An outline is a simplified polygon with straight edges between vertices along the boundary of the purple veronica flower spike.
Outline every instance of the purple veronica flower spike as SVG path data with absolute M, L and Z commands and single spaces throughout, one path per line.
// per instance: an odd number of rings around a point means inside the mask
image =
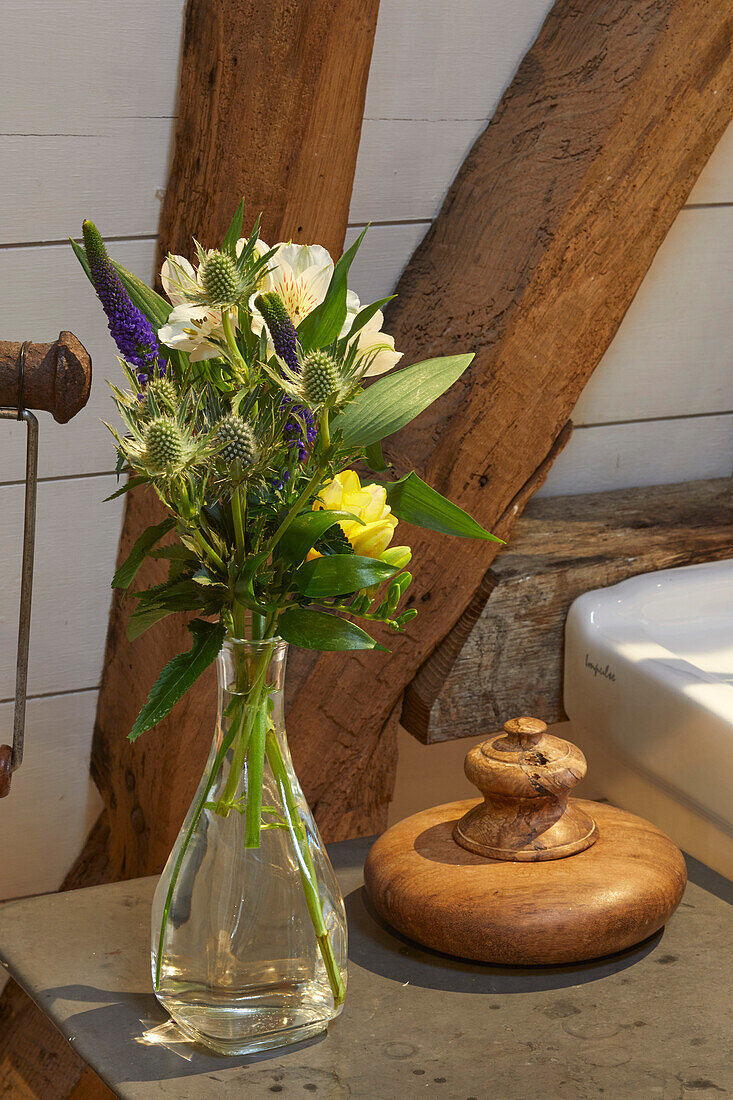
M 159 358 L 159 345 L 152 326 L 144 314 L 132 302 L 108 255 L 103 241 L 95 225 L 88 220 L 83 223 L 83 237 L 93 283 L 108 319 L 110 332 L 123 358 L 136 369 L 138 382 L 144 387 L 153 375 L 165 375 L 165 361 Z
M 298 354 L 298 340 L 296 330 L 280 296 L 274 291 L 257 296 L 255 304 L 262 314 L 270 334 L 276 353 L 294 372 L 299 373 L 301 369 Z M 311 445 L 315 439 L 317 431 L 310 408 L 297 404 L 289 397 L 284 395 L 281 405 L 282 412 L 292 411 L 305 426 L 305 438 L 298 419 L 289 419 L 284 426 L 284 437 L 291 447 L 297 447 L 299 461 L 304 461 L 307 455 L 306 444 Z
M 300 373 L 300 365 L 298 357 L 298 340 L 296 330 L 281 298 L 275 291 L 259 295 L 255 300 L 255 304 L 262 314 L 270 334 L 275 351 L 279 357 L 285 361 L 293 372 Z

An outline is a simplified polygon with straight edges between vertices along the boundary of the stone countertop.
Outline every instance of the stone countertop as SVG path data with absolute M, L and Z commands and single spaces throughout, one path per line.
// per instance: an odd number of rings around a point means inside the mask
M 226 1058 L 210 1054 L 179 1036 L 152 994 L 149 963 L 149 909 L 156 879 L 148 878 L 6 903 L 0 906 L 0 956 L 7 968 L 112 1090 L 127 1100 L 246 1097 L 250 1100 L 273 1097 L 358 1098 L 362 1100 L 408 1100 L 426 1095 L 451 1100 L 556 1100 L 627 1100 L 675 1100 L 688 1096 L 719 1096 L 733 1091 L 733 957 L 732 884 L 690 859 L 690 882 L 680 907 L 666 929 L 631 951 L 588 964 L 553 968 L 511 968 L 472 964 L 420 949 L 387 930 L 372 914 L 362 888 L 362 864 L 371 842 L 359 839 L 331 846 L 330 852 L 345 894 L 350 930 L 349 984 L 345 1012 L 324 1037 L 251 1057 Z

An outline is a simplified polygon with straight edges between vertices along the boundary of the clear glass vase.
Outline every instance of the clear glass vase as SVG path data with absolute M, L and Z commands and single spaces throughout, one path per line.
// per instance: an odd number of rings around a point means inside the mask
M 213 743 L 205 771 L 155 892 L 152 916 L 152 974 L 156 997 L 187 1035 L 224 1054 L 246 1053 L 295 1042 L 321 1032 L 341 1011 L 345 994 L 347 937 L 344 903 L 338 883 L 293 769 L 284 726 L 283 685 L 288 644 L 278 639 L 254 642 L 227 639 L 218 660 L 219 708 Z

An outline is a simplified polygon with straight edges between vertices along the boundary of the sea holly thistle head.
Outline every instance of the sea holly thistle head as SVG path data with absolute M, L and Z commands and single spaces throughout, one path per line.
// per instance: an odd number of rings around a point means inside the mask
M 221 418 L 215 427 L 214 441 L 218 448 L 218 457 L 224 464 L 230 465 L 237 461 L 244 471 L 254 464 L 258 455 L 258 443 L 253 426 L 244 418 L 231 413 Z
M 188 304 L 213 309 L 235 309 L 246 303 L 262 284 L 267 271 L 267 266 L 274 250 L 268 250 L 257 238 L 257 225 L 253 234 L 248 240 L 241 239 L 233 249 L 205 249 L 194 239 L 198 262 L 197 272 L 184 257 L 169 255 L 161 273 L 164 287 L 174 305 Z
M 293 370 L 285 360 L 279 359 L 280 373 L 276 372 L 268 363 L 263 365 L 266 372 L 293 400 L 310 410 L 316 418 L 325 410 L 338 410 L 348 403 L 360 389 L 362 380 L 369 366 L 369 357 L 358 357 L 356 346 L 347 347 L 342 354 L 335 342 L 329 349 L 318 349 L 304 353 L 299 347 L 297 351 L 298 363 L 297 370 Z
M 164 377 L 152 379 L 146 388 L 143 406 L 146 413 L 153 417 L 163 413 L 174 414 L 178 406 L 178 395 L 176 387 L 171 379 Z
M 301 387 L 304 400 L 310 408 L 326 407 L 337 398 L 341 382 L 339 364 L 326 350 L 316 350 L 307 354 L 302 360 L 301 381 Z
M 145 442 L 144 463 L 152 474 L 175 474 L 185 465 L 184 452 L 184 436 L 175 419 L 164 416 L 151 420 L 145 429 Z
M 239 303 L 243 294 L 242 282 L 234 259 L 227 253 L 219 251 L 210 251 L 202 263 L 200 270 L 202 288 L 208 305 L 215 307 L 233 307 Z
M 191 406 L 190 401 L 179 403 L 173 414 L 165 410 L 156 410 L 152 416 L 146 415 L 147 397 L 141 410 L 118 405 L 119 413 L 130 434 L 121 438 L 114 432 L 120 454 L 138 473 L 155 480 L 175 477 L 201 463 L 211 454 L 210 433 L 195 434 L 194 426 L 199 418 L 197 408 Z M 154 396 L 150 405 L 155 404 Z

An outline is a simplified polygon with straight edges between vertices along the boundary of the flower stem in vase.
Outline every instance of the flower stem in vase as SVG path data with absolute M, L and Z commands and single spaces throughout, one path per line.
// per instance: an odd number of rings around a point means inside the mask
M 282 794 L 291 834 L 295 847 L 306 901 L 328 976 L 336 1007 L 341 1007 L 345 998 L 345 988 L 340 969 L 336 961 L 330 936 L 325 924 L 315 870 L 308 842 L 307 834 L 300 817 L 298 805 L 274 730 L 269 730 L 266 739 L 266 750 L 271 769 Z

